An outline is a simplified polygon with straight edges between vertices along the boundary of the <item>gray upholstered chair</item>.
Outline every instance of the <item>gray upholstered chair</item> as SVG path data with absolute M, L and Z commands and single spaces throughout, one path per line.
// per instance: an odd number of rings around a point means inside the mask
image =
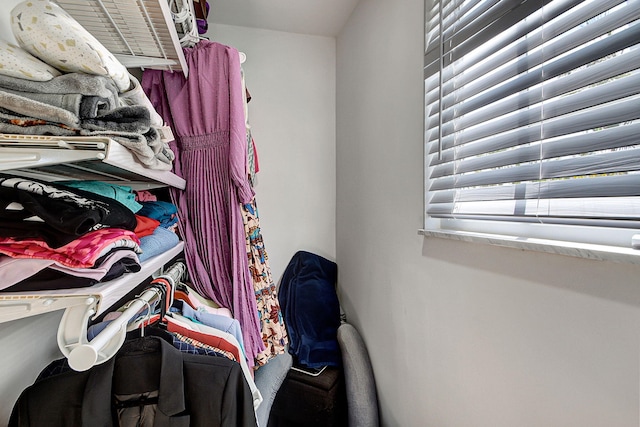
M 256 414 L 259 427 L 267 427 L 271 408 L 276 395 L 286 376 L 292 365 L 292 356 L 287 352 L 274 357 L 266 364 L 255 371 L 254 381 L 262 396 L 263 400 L 257 410 Z
M 337 337 L 341 350 L 346 391 L 349 427 L 379 427 L 379 418 L 377 397 L 374 374 L 366 346 L 357 330 L 350 324 L 342 322 L 337 332 Z

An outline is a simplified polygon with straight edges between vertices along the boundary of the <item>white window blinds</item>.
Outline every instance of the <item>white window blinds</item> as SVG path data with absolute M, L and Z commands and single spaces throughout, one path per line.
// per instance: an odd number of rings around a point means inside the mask
M 630 247 L 632 235 L 640 231 L 640 0 L 426 0 L 425 81 L 426 228 L 434 230 L 459 230 L 491 232 L 505 228 L 511 235 L 531 237 L 540 229 L 543 237 Z M 572 228 L 579 231 L 575 237 L 567 237 Z

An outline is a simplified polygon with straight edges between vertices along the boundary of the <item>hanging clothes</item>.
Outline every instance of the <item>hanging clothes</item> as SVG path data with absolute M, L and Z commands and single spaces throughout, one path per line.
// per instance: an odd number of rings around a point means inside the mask
M 197 291 L 223 307 L 229 308 L 242 327 L 245 347 L 252 365 L 256 355 L 264 349 L 259 326 L 255 297 L 246 254 L 244 226 L 241 211 L 241 203 L 248 203 L 255 195 L 248 181 L 246 135 L 239 55 L 237 49 L 203 39 L 196 47 L 183 49 L 189 70 L 189 79 L 185 78 L 183 74 L 156 70 L 144 70 L 142 85 L 155 108 L 171 127 L 176 140 L 170 144 L 175 154 L 174 172 L 186 180 L 187 184 L 185 191 L 172 189 L 171 196 L 180 213 L 178 229 L 185 242 L 185 256 L 193 285 Z
M 248 104 L 251 98 L 250 94 L 246 86 L 244 70 L 241 70 L 242 93 L 243 97 L 243 107 L 245 120 L 247 151 L 247 164 L 249 176 L 249 180 L 252 186 L 256 186 L 256 175 L 258 171 L 257 164 L 257 151 L 252 137 L 251 128 L 249 121 Z
M 256 366 L 263 366 L 273 357 L 284 352 L 288 341 L 284 320 L 278 300 L 276 287 L 273 280 L 266 250 L 261 232 L 256 199 L 254 197 L 251 202 L 242 205 L 242 212 L 245 230 L 247 253 L 255 294 L 263 342 L 266 348 L 256 356 L 255 361 Z M 247 142 L 249 180 L 253 187 L 256 183 L 256 175 L 258 171 L 258 165 L 257 154 L 251 133 L 248 104 L 251 96 L 246 86 L 244 71 L 242 69 L 242 84 L 243 104 Z
M 266 250 L 263 241 L 255 197 L 250 203 L 244 204 L 242 210 L 247 238 L 247 253 L 249 261 L 249 268 L 252 275 L 263 341 L 266 349 L 258 354 L 255 361 L 256 366 L 263 366 L 276 355 L 284 353 L 288 340 L 287 334 L 282 313 L 278 299 L 276 287 L 273 280 Z
M 239 365 L 223 357 L 212 357 L 182 353 L 158 337 L 145 337 L 124 342 L 117 356 L 84 372 L 68 371 L 42 379 L 25 389 L 14 406 L 8 425 L 12 427 L 100 426 L 133 425 L 148 427 L 170 426 L 256 426 L 253 398 Z

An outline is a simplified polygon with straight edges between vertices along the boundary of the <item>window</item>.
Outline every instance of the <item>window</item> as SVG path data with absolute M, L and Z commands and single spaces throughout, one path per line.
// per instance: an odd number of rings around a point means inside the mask
M 632 238 L 640 229 L 640 1 L 566 0 L 426 0 L 425 36 L 425 235 L 482 236 L 507 240 L 534 241 L 605 246 L 614 251 L 621 248 L 632 254 Z

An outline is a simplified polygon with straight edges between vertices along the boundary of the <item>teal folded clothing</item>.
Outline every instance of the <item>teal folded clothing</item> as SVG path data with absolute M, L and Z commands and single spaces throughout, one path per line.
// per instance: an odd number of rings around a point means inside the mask
M 177 211 L 177 206 L 171 203 L 162 201 L 142 201 L 142 208 L 137 213 L 140 215 L 148 217 L 159 221 L 161 227 L 168 228 L 178 222 Z
M 142 208 L 142 204 L 138 203 L 135 198 L 135 194 L 131 187 L 97 181 L 61 181 L 57 183 L 68 187 L 77 188 L 96 194 L 111 198 L 118 201 L 128 208 L 134 213 L 136 213 Z

